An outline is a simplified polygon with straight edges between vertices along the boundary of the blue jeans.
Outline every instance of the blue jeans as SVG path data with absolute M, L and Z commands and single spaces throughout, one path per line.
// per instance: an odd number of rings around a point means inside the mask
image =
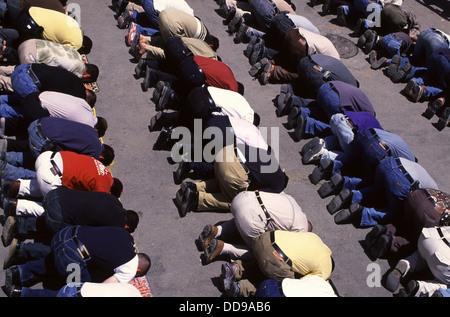
M 18 178 L 27 179 L 35 179 L 36 177 L 36 172 L 33 170 L 28 169 L 23 167 L 17 166 L 7 163 L 5 167 L 4 172 L 2 176 L 3 179 L 20 179 Z
M 74 236 L 72 232 L 75 227 L 75 237 L 78 226 L 71 226 L 63 229 L 56 233 L 52 239 L 51 244 L 51 248 L 52 252 L 49 260 L 49 257 L 27 262 L 24 264 L 18 266 L 20 274 L 21 285 L 27 287 L 32 286 L 50 276 L 53 278 L 65 279 L 69 272 L 67 270 L 74 264 L 79 266 L 80 278 L 79 282 L 84 282 L 91 281 L 90 275 L 87 269 L 86 260 L 82 259 L 77 250 L 77 247 L 73 239 Z
M 425 89 L 421 100 L 430 100 L 448 89 L 446 79 L 450 73 L 450 64 L 446 57 L 442 55 L 438 54 L 433 54 L 428 58 L 427 65 L 427 71 L 424 76 L 415 78 L 417 83 L 415 84 L 425 86 Z
M 141 0 L 141 5 L 149 22 L 148 26 L 153 28 L 155 29 L 159 29 L 159 12 L 155 9 L 154 5 L 153 0 Z
M 256 21 L 258 25 L 260 30 L 264 32 L 268 32 L 270 28 L 271 22 L 277 13 L 277 10 L 275 9 L 273 4 L 269 2 L 270 0 L 265 1 L 255 0 L 249 0 L 250 5 L 252 14 L 251 15 Z M 249 21 L 245 21 L 247 25 Z
M 388 34 L 381 39 L 380 44 L 382 48 L 386 51 L 388 57 L 392 57 L 396 55 L 400 55 L 400 51 L 402 43 L 401 41 L 396 38 L 393 34 Z
M 77 297 L 78 295 L 78 288 L 82 286 L 84 284 L 82 283 L 69 283 L 60 289 L 60 291 L 58 291 L 56 297 Z
M 435 52 L 440 49 L 446 48 L 450 48 L 450 44 L 447 39 L 442 36 L 436 29 L 430 28 L 422 31 L 415 45 L 414 50 L 412 64 L 416 66 L 425 66 L 427 63 L 427 59 Z
M 394 216 L 395 212 L 402 206 L 402 202 L 410 193 L 412 189 L 412 184 L 400 170 L 404 166 L 399 165 L 394 157 L 387 157 L 380 162 L 377 166 L 375 174 L 375 181 L 374 186 L 357 191 L 353 191 L 353 198 L 352 202 L 361 202 L 368 199 L 370 195 L 372 200 L 378 197 L 385 196 L 387 204 L 387 208 L 371 207 L 364 207 L 360 225 L 364 227 L 373 226 Z
M 23 118 L 23 112 L 22 108 L 19 103 L 19 98 L 17 95 L 13 94 L 8 94 L 4 95 L 0 95 L 0 115 L 1 117 L 10 118 Z
M 30 65 L 31 64 L 22 64 L 17 66 L 11 75 L 11 82 L 13 90 L 17 94 L 22 98 L 23 98 L 32 93 L 38 93 L 39 89 L 37 85 L 33 80 L 28 73 L 28 71 L 32 71 Z
M 365 23 L 365 29 L 374 26 L 375 22 L 367 19 L 372 12 L 376 11 L 381 12 L 382 8 L 378 1 L 362 0 L 357 0 L 353 2 L 353 6 L 344 5 L 340 6 L 343 7 L 345 16 L 351 21 L 354 21 L 359 18 L 363 18 Z M 371 7 L 368 6 L 371 5 Z

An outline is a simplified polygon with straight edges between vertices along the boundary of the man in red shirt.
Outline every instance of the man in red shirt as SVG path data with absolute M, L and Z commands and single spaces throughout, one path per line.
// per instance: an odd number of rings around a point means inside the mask
M 120 197 L 123 187 L 119 179 L 113 177 L 107 168 L 98 160 L 90 156 L 68 151 L 55 152 L 47 151 L 41 154 L 37 159 L 35 165 L 36 175 L 36 179 L 25 179 L 11 180 L 2 186 L 3 203 L 5 214 L 20 215 L 30 215 L 39 216 L 44 211 L 40 202 L 24 199 L 17 199 L 18 196 L 23 197 L 43 197 L 50 191 L 60 186 L 64 186 L 70 189 L 105 192 L 110 193 L 116 197 Z

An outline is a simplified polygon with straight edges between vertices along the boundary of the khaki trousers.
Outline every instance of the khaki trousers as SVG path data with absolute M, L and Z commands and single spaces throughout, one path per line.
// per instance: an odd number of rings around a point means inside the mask
M 247 190 L 249 183 L 248 174 L 236 157 L 233 146 L 226 146 L 217 153 L 215 163 L 214 161 L 215 178 L 210 180 L 203 181 L 196 183 L 197 189 L 199 193 L 198 211 L 203 211 L 219 209 L 220 210 L 229 210 L 233 199 L 238 193 Z

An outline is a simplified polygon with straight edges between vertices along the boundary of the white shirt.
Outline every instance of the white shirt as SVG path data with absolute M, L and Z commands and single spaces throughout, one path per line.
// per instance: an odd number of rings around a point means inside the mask
M 45 91 L 40 93 L 39 97 L 42 107 L 48 111 L 51 117 L 63 118 L 81 123 L 94 127 L 97 123 L 97 119 L 91 106 L 83 98 L 75 97 L 71 95 L 52 91 Z
M 174 8 L 182 11 L 193 16 L 194 15 L 194 11 L 188 4 L 185 0 L 153 0 L 153 5 L 155 10 L 161 12 L 166 9 L 170 8 Z
M 207 89 L 217 107 L 221 107 L 223 111 L 212 113 L 215 115 L 226 115 L 230 117 L 235 117 L 243 119 L 247 121 L 252 124 L 254 120 L 254 111 L 246 99 L 240 94 L 234 91 L 226 89 L 215 87 L 209 86 Z

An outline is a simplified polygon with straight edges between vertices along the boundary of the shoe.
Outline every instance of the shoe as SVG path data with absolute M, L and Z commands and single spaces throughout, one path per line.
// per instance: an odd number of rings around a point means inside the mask
M 337 173 L 335 173 L 331 176 L 330 181 L 329 181 L 321 185 L 321 186 L 318 191 L 319 196 L 323 199 L 332 195 L 336 195 L 337 194 L 341 191 L 344 184 L 344 179 L 341 174 Z
M 161 131 L 153 147 L 153 150 L 158 151 L 162 151 L 166 150 L 167 151 L 171 151 L 173 146 L 176 142 L 176 140 L 172 138 L 173 127 L 171 126 L 169 127 L 164 127 Z
M 153 71 L 153 69 L 148 65 L 145 66 L 144 79 L 141 86 L 143 92 L 149 91 L 148 90 L 149 88 L 154 86 Z
M 265 58 L 262 59 L 254 64 L 252 66 L 249 71 L 249 75 L 252 77 L 259 77 L 260 74 L 263 70 L 263 65 L 267 64 L 268 62 L 269 61 Z
M 291 84 L 282 84 L 280 88 L 280 94 L 285 94 L 290 93 L 288 94 L 294 95 L 294 91 Z
M 409 270 L 410 266 L 409 262 L 403 259 L 396 264 L 395 268 L 391 270 L 391 272 L 387 275 L 385 284 L 385 288 L 392 293 L 396 291 L 400 284 L 401 278 L 405 276 Z
M 5 247 L 9 246 L 15 237 L 18 232 L 19 223 L 19 219 L 15 217 L 9 216 L 11 217 L 7 217 L 3 226 L 1 239 L 4 246 Z
M 259 40 L 259 38 L 258 37 L 253 35 L 253 36 L 250 37 L 249 43 L 248 43 L 246 48 L 243 53 L 245 57 L 250 58 L 251 55 L 253 51 L 255 45 Z
M 367 30 L 366 27 L 364 19 L 360 18 L 357 21 L 353 30 L 353 36 L 358 37 L 359 37 Z
M 366 250 L 370 250 L 376 243 L 379 237 L 387 232 L 387 227 L 383 225 L 377 224 L 372 229 L 366 236 L 365 239 L 365 248 Z
M 230 22 L 228 25 L 228 32 L 229 34 L 233 34 L 237 32 L 242 24 L 244 23 L 244 19 L 241 17 L 235 16 Z
M 329 13 L 330 13 L 331 5 L 330 7 L 331 3 L 331 0 L 325 0 L 325 1 L 322 6 L 322 13 L 325 15 Z
M 372 69 L 376 70 L 381 68 L 385 66 L 387 66 L 387 59 L 386 57 L 382 57 L 376 61 L 372 64 L 371 65 L 371 69 Z
M 391 62 L 387 70 L 387 75 L 392 81 L 393 79 L 393 78 L 398 71 L 400 60 L 400 56 L 398 55 L 394 55 L 391 60 Z
M 414 79 L 410 79 L 405 87 L 402 91 L 402 93 L 412 101 L 414 102 L 418 102 L 422 96 L 424 91 L 424 86 L 418 85 L 415 79 L 413 78 Z
M 230 286 L 228 293 L 227 291 L 227 296 L 230 297 L 239 297 L 240 295 L 240 286 L 239 282 L 232 282 Z
M 305 135 L 305 131 L 306 127 L 307 119 L 306 117 L 300 115 L 297 120 L 296 125 L 294 132 L 295 138 L 296 136 L 297 141 L 304 139 Z
M 5 274 L 5 283 L 4 288 L 5 292 L 8 297 L 21 297 L 16 295 L 19 293 L 18 290 L 21 290 L 21 286 L 20 273 L 19 269 L 16 265 L 6 269 Z M 15 295 L 13 296 L 10 295 Z
M 419 290 L 420 285 L 418 281 L 416 280 L 412 280 L 410 281 L 409 281 L 405 289 L 406 295 L 409 297 L 415 297 L 417 293 Z
M 220 240 L 213 238 L 215 239 L 211 239 L 209 243 L 206 247 L 204 251 L 205 258 L 206 264 L 208 264 L 212 262 L 223 251 L 224 243 L 222 240 Z
M 326 207 L 331 216 L 332 215 L 338 211 L 349 206 L 350 206 L 352 198 L 353 195 L 351 190 L 345 188 L 343 189 L 342 189 L 340 193 L 334 197 Z
M 391 235 L 383 234 L 381 235 L 380 235 L 376 242 L 368 251 L 369 257 L 373 260 L 375 260 L 384 256 L 389 251 L 391 247 L 392 239 L 393 239 Z
M 189 188 L 193 191 L 197 191 L 196 183 L 188 181 L 185 181 L 181 183 L 180 188 L 177 192 L 176 195 L 176 201 L 179 206 L 181 206 L 184 195 L 187 189 Z
M 357 203 L 353 203 L 348 209 L 344 209 L 339 212 L 339 213 L 335 215 L 334 220 L 336 224 L 346 224 L 351 222 L 357 217 L 361 215 L 363 208 L 364 207 L 360 205 Z
M 224 291 L 227 293 L 230 291 L 232 283 L 236 282 L 236 274 L 238 270 L 238 264 L 234 262 L 229 262 L 231 263 L 226 263 L 222 264 L 221 269 L 221 277 Z
M 166 127 L 172 126 L 176 126 L 179 118 L 179 113 L 177 112 L 173 112 L 169 113 L 160 111 L 161 112 L 158 112 L 150 119 L 150 123 L 148 127 L 150 132 L 159 131 Z
M 4 200 L 3 207 L 5 219 L 6 218 L 10 216 L 15 216 L 16 214 L 17 202 L 17 198 L 5 198 Z
M 313 185 L 317 185 L 322 179 L 328 179 L 332 174 L 332 170 L 334 165 L 333 161 L 327 158 L 325 158 L 319 162 L 319 164 L 313 171 L 309 176 L 309 179 Z
M 379 38 L 377 34 L 374 30 L 368 30 L 364 33 L 368 33 L 366 35 L 366 41 L 364 46 L 363 49 L 362 48 L 364 54 L 369 54 L 373 49 L 377 43 Z
M 276 113 L 277 117 L 281 117 L 288 114 L 290 110 L 291 99 L 292 95 L 289 93 L 281 93 L 277 96 L 276 100 L 276 104 L 277 106 Z
M 234 42 L 235 44 L 244 43 L 248 41 L 249 39 L 246 34 L 249 28 L 244 22 L 241 22 L 240 26 L 238 30 L 235 35 Z
M 314 137 L 311 141 L 307 142 L 302 148 L 300 152 L 300 154 L 302 157 L 306 155 L 309 151 L 318 145 L 324 145 L 324 140 L 318 137 Z
M 129 48 L 131 45 L 131 44 L 136 36 L 138 36 L 136 32 L 136 23 L 132 22 L 131 22 L 129 26 L 128 34 L 125 38 L 126 40 L 126 44 Z
M 180 214 L 181 217 L 185 217 L 188 212 L 194 212 L 197 210 L 198 202 L 198 198 L 199 194 L 197 190 L 192 190 L 191 188 L 187 188 L 184 194 L 183 199 L 181 203 Z
M 262 62 L 263 69 L 261 73 L 258 78 L 261 85 L 264 85 L 268 84 L 270 79 L 271 79 L 272 73 L 275 67 L 274 65 L 267 61 L 268 62 Z
M 321 139 L 317 137 L 316 136 L 313 140 L 308 143 L 314 142 L 314 146 L 313 144 L 308 145 L 309 149 L 306 152 L 302 154 L 302 164 L 306 165 L 309 164 L 317 164 L 320 160 L 325 148 L 324 147 L 324 141 Z
M 139 40 L 140 42 L 140 37 L 141 36 L 137 35 L 135 36 L 134 36 L 130 44 L 129 54 L 137 61 L 140 60 L 141 54 L 139 53 L 140 49 Z
M 5 196 L 3 197 L 12 198 L 17 198 L 21 183 L 20 180 L 9 179 L 7 180 L 4 179 L 2 182 L 1 186 L 2 194 Z
M 345 26 L 347 25 L 346 20 L 344 8 L 341 6 L 339 6 L 336 11 L 337 11 L 336 23 L 340 26 Z
M 18 239 L 13 239 L 9 247 L 8 253 L 4 260 L 3 269 L 6 269 L 10 267 L 15 261 L 20 247 L 20 243 Z
M 164 109 L 168 109 L 173 108 L 174 104 L 174 97 L 175 91 L 171 88 L 169 86 L 165 85 L 162 89 L 161 91 L 161 95 L 156 105 L 155 106 L 155 110 L 158 111 L 163 111 Z
M 262 39 L 260 39 L 254 46 L 250 57 L 249 60 L 250 65 L 253 65 L 262 59 L 264 55 L 265 49 L 265 41 Z
M 422 114 L 425 118 L 430 119 L 441 109 L 445 103 L 445 102 L 444 98 L 438 98 L 428 103 L 428 106 L 424 113 Z
M 187 175 L 191 170 L 190 163 L 185 161 L 181 161 L 178 166 L 177 170 L 174 173 L 174 180 L 176 185 L 180 185 L 182 182 L 187 176 Z
M 117 20 L 118 27 L 121 29 L 123 29 L 128 28 L 131 21 L 132 16 L 133 12 L 129 10 L 125 10 L 119 17 Z
M 450 108 L 448 107 L 446 107 L 443 111 L 439 118 L 439 119 L 435 126 L 440 131 L 442 131 L 448 124 L 450 120 Z
M 291 107 L 287 120 L 286 127 L 289 130 L 294 129 L 296 126 L 297 120 L 300 115 L 301 115 L 301 111 L 300 107 Z
M 116 7 L 116 16 L 118 16 L 119 17 L 126 8 L 129 2 L 128 0 L 118 0 Z
M 369 64 L 371 64 L 371 65 L 378 61 L 378 55 L 376 51 L 375 50 L 371 50 L 369 53 Z
M 203 251 L 204 250 L 205 250 L 209 244 L 211 240 L 215 238 L 217 234 L 218 230 L 217 226 L 213 225 L 206 225 L 203 229 L 199 236 L 199 239 L 201 243 Z
M 136 79 L 143 78 L 145 77 L 147 66 L 149 61 L 146 59 L 141 58 L 135 68 L 134 72 L 135 72 L 134 76 Z
M 233 6 L 228 9 L 227 15 L 224 21 L 223 22 L 224 25 L 228 25 L 232 20 L 235 16 L 237 11 L 235 7 Z

